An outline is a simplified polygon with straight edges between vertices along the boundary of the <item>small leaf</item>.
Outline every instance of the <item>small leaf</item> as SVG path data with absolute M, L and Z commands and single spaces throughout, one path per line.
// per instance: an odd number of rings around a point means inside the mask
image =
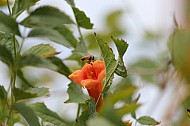
M 38 116 L 41 118 L 42 118 L 43 121 L 52 123 L 53 124 L 59 126 L 66 126 L 63 119 L 56 113 L 47 108 L 45 104 L 43 103 L 35 103 L 29 106 L 36 114 Z
M 11 18 L 11 17 L 6 15 L 6 14 L 1 11 L 0 12 L 0 31 L 2 32 L 16 34 L 20 36 L 20 31 L 19 33 L 18 25 L 15 20 Z
M 22 103 L 14 103 L 13 105 L 13 109 L 14 109 L 20 113 L 24 118 L 29 125 L 32 126 L 40 126 L 39 121 L 38 123 L 38 118 L 31 109 Z
M 51 57 L 59 53 L 57 52 L 56 52 L 54 48 L 48 44 L 40 44 L 35 46 L 34 46 L 27 50 L 23 55 L 23 56 L 28 55 L 34 55 L 44 58 Z
M 4 87 L 5 86 L 0 85 L 0 97 L 1 99 L 6 100 L 7 96 L 7 92 Z
M 56 57 L 49 57 L 48 60 L 50 60 L 53 64 L 57 66 L 58 69 L 57 70 L 58 72 L 66 76 L 67 78 L 71 73 L 71 72 L 68 67 L 64 64 L 62 60 Z
M 124 40 L 115 39 L 113 36 L 112 39 L 114 42 L 117 48 L 119 54 L 118 61 L 118 65 L 116 71 L 115 69 L 116 74 L 120 75 L 118 76 L 126 77 L 127 75 L 127 71 L 125 66 L 124 65 L 123 56 L 125 53 L 128 47 L 127 41 L 126 43 Z
M 118 109 L 117 110 L 118 115 L 121 117 L 126 114 L 133 112 L 135 112 L 135 110 L 141 105 L 139 104 L 130 103 L 128 104 L 127 104 L 124 106 Z
M 71 51 L 75 54 L 78 54 L 82 56 L 88 55 L 87 48 L 84 41 L 82 40 L 80 40 L 79 44 L 78 42 L 76 47 L 75 50 Z
M 82 90 L 82 87 L 80 85 L 76 84 L 73 82 L 72 82 L 68 85 L 69 87 L 67 91 L 68 95 L 69 95 L 69 99 L 66 101 L 64 102 L 67 103 L 85 103 L 86 100 L 90 99 L 89 96 L 85 95 Z
M 161 123 L 155 120 L 155 119 L 148 116 L 143 116 L 137 119 L 137 120 L 140 124 L 147 125 L 157 125 Z
M 1 46 L 0 44 L 0 60 L 7 64 L 7 65 L 11 66 L 13 63 L 13 58 L 11 53 L 5 46 Z
M 118 64 L 117 63 L 115 59 L 115 56 L 111 48 L 109 48 L 109 46 L 101 39 L 96 36 L 96 39 L 98 44 L 101 51 L 102 56 L 104 60 L 106 68 L 106 79 L 105 84 L 106 86 L 111 84 L 113 77 L 114 72 L 116 69 Z
M 47 68 L 52 70 L 57 71 L 57 65 L 56 67 L 53 63 L 46 59 L 42 58 L 38 56 L 32 55 L 26 55 L 28 56 L 23 56 L 20 60 L 19 67 L 21 68 L 22 67 L 29 66 L 38 67 L 42 67 Z
M 74 7 L 75 5 L 74 0 L 65 0 L 70 6 Z
M 28 88 L 27 90 L 23 90 L 18 88 L 14 88 L 13 92 L 15 97 L 15 99 L 16 101 L 26 99 L 38 97 L 50 95 L 49 94 L 48 88 Z
M 18 53 L 19 47 L 20 47 L 18 41 L 17 41 L 15 37 L 14 39 L 14 36 L 10 34 L 2 33 L 0 33 L 0 45 L 5 46 L 11 53 L 14 59 L 15 53 L 14 55 L 15 51 L 14 53 L 14 45 L 16 47 L 16 51 L 17 51 L 16 53 Z
M 79 27 L 85 28 L 88 29 L 92 29 L 93 25 L 90 21 L 90 18 L 87 17 L 84 12 L 75 7 L 72 7 L 76 20 L 77 23 Z
M 187 114 L 189 118 L 190 116 L 190 109 L 187 109 Z
M 27 27 L 52 27 L 59 26 L 65 24 L 72 24 L 73 22 L 68 15 L 67 15 L 63 12 L 62 12 L 58 9 L 54 7 L 48 6 L 44 6 L 39 8 L 38 8 L 34 11 L 26 18 L 21 22 L 21 24 Z
M 68 29 L 63 25 L 53 28 L 46 28 L 48 27 L 42 28 L 36 28 L 31 31 L 28 36 L 29 37 L 41 37 L 50 39 L 50 40 L 58 43 L 67 47 L 76 47 L 77 41 L 70 30 Z
M 13 18 L 14 16 L 15 18 L 19 16 L 20 14 L 31 6 L 36 5 L 34 4 L 40 0 L 15 0 L 14 5 L 12 9 Z
M 84 110 L 81 114 L 77 120 L 77 124 L 76 122 L 77 126 L 82 126 L 86 125 L 86 121 L 90 119 L 91 118 L 95 117 L 96 115 L 96 104 L 94 100 L 95 99 L 90 98 L 92 99 L 87 100 L 86 103 L 87 107 L 85 108 L 84 109 Z

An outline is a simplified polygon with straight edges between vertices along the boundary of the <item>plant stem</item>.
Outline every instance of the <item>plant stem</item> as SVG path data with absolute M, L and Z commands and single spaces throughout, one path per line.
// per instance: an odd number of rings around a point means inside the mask
M 9 0 L 6 0 L 9 12 L 10 15 L 12 15 L 9 3 Z
M 78 106 L 76 118 L 76 123 L 78 120 L 78 119 L 80 112 L 81 105 L 79 103 Z

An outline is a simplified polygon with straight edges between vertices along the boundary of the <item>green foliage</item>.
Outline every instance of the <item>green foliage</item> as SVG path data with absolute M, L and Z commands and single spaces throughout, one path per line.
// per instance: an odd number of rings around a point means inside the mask
M 65 0 L 69 5 L 74 7 L 75 5 L 74 0 Z
M 20 68 L 28 66 L 38 67 L 42 67 L 47 68 L 52 70 L 57 71 L 57 66 L 52 63 L 52 62 L 47 59 L 45 59 L 35 55 L 29 55 L 21 57 L 19 64 L 19 66 Z
M 13 63 L 13 58 L 11 53 L 5 46 L 1 46 L 0 44 L 0 60 L 7 64 L 7 65 L 11 66 Z
M 21 22 L 21 24 L 27 27 L 54 27 L 59 26 L 65 24 L 72 24 L 73 22 L 68 15 L 67 15 L 63 12 L 62 12 L 58 9 L 54 7 L 48 6 L 44 6 L 39 8 L 38 8 L 34 11 L 26 18 Z
M 14 103 L 13 106 L 14 111 L 15 110 L 23 116 L 27 123 L 31 126 L 40 126 L 39 121 L 38 123 L 38 118 L 32 110 L 24 104 L 22 103 Z
M 5 86 L 0 85 L 0 96 L 1 100 L 6 100 L 7 96 L 7 92 L 4 87 Z
M 15 34 L 20 36 L 21 35 L 19 31 L 17 22 L 11 17 L 6 15 L 4 12 L 0 11 L 0 31 L 3 32 L 8 33 Z
M 48 60 L 50 60 L 53 64 L 57 66 L 57 72 L 59 72 L 61 74 L 65 75 L 67 78 L 71 73 L 71 72 L 67 66 L 62 62 L 62 60 L 56 57 L 49 57 Z
M 48 88 L 29 88 L 26 90 L 21 89 L 17 88 L 14 88 L 13 91 L 15 98 L 16 101 L 26 99 L 39 97 L 44 96 L 50 95 L 49 94 Z
M 75 7 L 72 7 L 76 20 L 78 26 L 84 28 L 88 29 L 92 29 L 93 25 L 90 21 L 90 18 L 87 17 L 84 12 Z
M 2 33 L 0 33 L 0 45 L 6 47 L 11 53 L 14 59 L 15 54 L 14 49 L 15 47 L 16 49 L 16 53 L 18 53 L 19 47 L 20 47 L 18 42 L 14 37 L 13 35 Z
M 15 0 L 14 6 L 13 6 L 12 10 L 13 14 L 12 12 L 13 16 L 13 17 L 17 18 L 21 13 L 27 9 L 29 9 L 29 7 L 35 5 L 35 3 L 39 1 L 40 0 Z
M 39 44 L 41 45 L 37 45 L 32 47 L 26 51 L 23 55 L 23 56 L 28 55 L 34 55 L 44 58 L 50 57 L 55 55 L 58 54 L 53 47 L 52 47 L 48 44 Z
M 42 27 L 44 28 L 35 28 L 29 33 L 28 37 L 38 37 L 47 38 L 59 44 L 63 45 L 67 47 L 76 47 L 77 41 L 70 30 L 63 25 L 58 26 L 53 28 Z
M 96 39 L 101 51 L 102 56 L 104 60 L 106 68 L 106 77 L 105 84 L 104 82 L 105 87 L 110 85 L 112 81 L 114 73 L 115 69 L 116 71 L 117 65 L 118 65 L 116 59 L 115 61 L 115 56 L 111 48 L 109 48 L 109 46 L 100 38 L 96 36 Z
M 33 110 L 35 114 L 41 118 L 44 122 L 49 122 L 57 126 L 66 126 L 65 121 L 56 113 L 47 108 L 45 104 L 43 103 L 33 103 L 35 104 L 31 104 L 29 107 Z
M 118 65 L 116 71 L 115 69 L 115 73 L 119 75 L 119 76 L 126 77 L 127 77 L 127 71 L 125 66 L 124 65 L 123 57 L 128 47 L 127 41 L 126 43 L 124 40 L 115 39 L 113 36 L 112 39 L 114 42 L 117 48 L 119 54 L 118 61 Z
M 85 106 L 84 110 L 79 117 L 78 119 L 77 117 L 76 125 L 79 126 L 87 126 L 87 123 L 86 122 L 90 119 L 95 117 L 96 115 L 96 111 L 95 113 L 96 107 L 96 105 L 94 99 L 90 98 L 92 99 L 90 99 L 86 101 L 86 108 Z
M 152 118 L 148 116 L 143 116 L 137 119 L 137 120 L 140 124 L 147 125 L 157 125 L 161 123 Z
M 189 84 L 190 80 L 190 56 L 189 58 L 190 50 L 190 34 L 189 30 L 183 29 L 182 30 L 178 30 L 172 35 L 168 44 L 169 44 L 169 48 L 172 56 L 172 61 L 180 74 L 188 81 Z
M 69 99 L 64 102 L 67 103 L 85 103 L 85 101 L 89 99 L 89 96 L 85 95 L 82 90 L 82 87 L 80 85 L 76 84 L 73 82 L 72 82 L 68 85 L 69 87 L 67 91 L 68 95 L 69 95 Z
M 101 117 L 97 117 L 97 118 L 89 120 L 87 123 L 88 126 L 117 126 L 115 125 L 105 118 Z

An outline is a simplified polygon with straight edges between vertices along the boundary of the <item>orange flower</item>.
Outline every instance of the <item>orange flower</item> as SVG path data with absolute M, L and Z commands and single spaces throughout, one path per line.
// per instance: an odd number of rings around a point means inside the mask
M 81 85 L 87 89 L 89 94 L 95 101 L 96 102 L 98 102 L 96 109 L 97 113 L 99 111 L 103 104 L 103 100 L 101 95 L 102 89 L 102 80 L 104 79 L 105 75 L 105 66 L 103 61 L 98 60 L 90 64 L 86 63 L 81 70 L 77 70 L 75 71 L 70 75 L 69 76 L 70 79 L 76 83 Z

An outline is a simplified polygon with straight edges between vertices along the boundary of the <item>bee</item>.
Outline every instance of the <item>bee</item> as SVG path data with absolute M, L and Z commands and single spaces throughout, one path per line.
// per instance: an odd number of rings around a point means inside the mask
M 88 64 L 91 64 L 92 66 L 92 61 L 93 63 L 95 58 L 93 57 L 95 56 L 89 55 L 82 57 L 81 60 L 84 61 L 86 60 Z

